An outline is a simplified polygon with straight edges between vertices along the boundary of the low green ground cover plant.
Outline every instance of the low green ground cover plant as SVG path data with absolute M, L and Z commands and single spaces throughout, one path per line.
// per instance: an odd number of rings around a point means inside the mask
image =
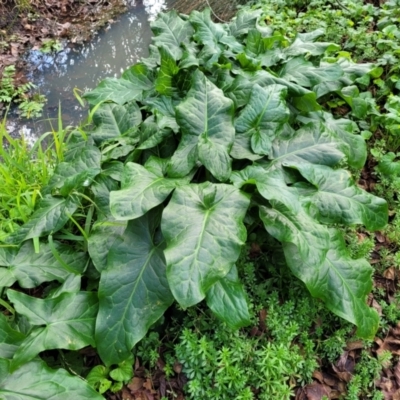
M 275 246 L 278 263 L 290 269 L 293 279 L 300 278 L 313 296 L 321 300 L 330 311 L 356 326 L 359 337 L 372 340 L 380 322 L 376 311 L 365 304 L 372 287 L 372 268 L 364 258 L 352 259 L 341 227 L 360 225 L 371 231 L 382 229 L 387 223 L 387 202 L 358 188 L 345 167 L 362 168 L 367 156 L 365 140 L 357 123 L 347 118 L 335 118 L 326 106 L 332 95 L 344 99 L 359 120 L 373 106 L 361 85 L 375 73 L 372 64 L 355 64 L 345 57 L 324 55 L 341 49 L 335 44 L 317 41 L 322 30 L 297 35 L 292 41 L 257 22 L 260 12 L 241 11 L 230 24 L 214 24 L 208 10 L 185 17 L 173 12 L 162 14 L 153 24 L 154 37 L 149 57 L 125 71 L 120 79 L 108 78 L 84 96 L 92 107 L 89 120 L 93 122 L 72 132 L 51 178 L 41 192 L 42 198 L 24 225 L 4 238 L 0 251 L 0 277 L 5 295 L 2 305 L 8 310 L 0 318 L 0 397 L 14 394 L 17 381 L 29 382 L 43 370 L 34 387 L 18 387 L 19 394 L 36 395 L 32 390 L 45 391 L 48 397 L 94 399 L 103 397 L 78 378 L 66 377 L 65 371 L 51 371 L 37 356 L 46 350 L 78 350 L 88 346 L 95 347 L 104 365 L 103 380 L 124 382 L 126 376 L 111 374 L 132 357 L 132 350 L 175 301 L 185 309 L 205 301 L 211 312 L 234 330 L 252 323 L 247 299 L 236 264 L 249 235 L 262 247 Z M 288 360 L 292 337 L 285 344 L 273 343 L 257 350 L 259 359 L 258 370 L 270 375 L 269 356 Z M 266 398 L 277 390 L 275 381 L 259 390 Z M 229 349 L 215 355 L 225 366 L 232 356 Z M 297 375 L 302 367 L 285 365 L 281 371 Z M 278 393 L 290 396 L 290 385 L 284 379 Z M 65 391 L 59 395 L 53 383 L 63 384 Z M 198 341 L 188 330 L 186 341 Z M 243 388 L 243 396 L 251 397 L 248 389 Z M 193 396 L 201 393 L 193 384 Z M 187 360 L 187 374 L 192 367 Z M 311 368 L 305 374 L 309 379 Z
M 28 118 L 40 116 L 46 100 L 45 96 L 35 92 L 33 95 L 29 95 L 30 91 L 36 87 L 33 83 L 29 82 L 22 84 L 15 84 L 15 75 L 16 71 L 14 65 L 10 65 L 5 67 L 2 73 L 2 76 L 0 80 L 0 101 L 6 105 L 10 105 L 12 103 L 17 103 L 20 115 Z

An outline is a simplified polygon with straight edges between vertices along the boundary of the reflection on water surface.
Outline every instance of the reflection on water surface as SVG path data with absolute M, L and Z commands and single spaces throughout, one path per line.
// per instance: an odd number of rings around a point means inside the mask
M 31 51 L 27 54 L 27 61 L 32 67 L 27 77 L 37 86 L 37 90 L 46 96 L 47 100 L 42 117 L 36 121 L 21 120 L 15 121 L 16 115 L 11 113 L 10 120 L 14 126 L 14 132 L 16 123 L 20 127 L 25 126 L 24 135 L 38 135 L 50 129 L 49 120 L 56 124 L 59 101 L 62 108 L 64 125 L 75 124 L 86 117 L 87 112 L 81 108 L 73 95 L 73 88 L 83 90 L 93 88 L 103 79 L 110 76 L 120 76 L 121 72 L 148 54 L 148 46 L 151 41 L 150 21 L 155 19 L 159 12 L 172 8 L 176 0 L 140 0 L 130 2 L 129 10 L 115 22 L 97 34 L 90 42 L 77 46 L 69 45 L 62 51 L 56 54 L 44 54 L 37 50 Z

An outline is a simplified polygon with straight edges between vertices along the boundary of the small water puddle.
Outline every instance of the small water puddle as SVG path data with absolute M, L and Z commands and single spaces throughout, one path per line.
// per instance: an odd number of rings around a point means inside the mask
M 32 66 L 27 78 L 36 85 L 38 91 L 46 96 L 47 100 L 41 118 L 34 120 L 21 119 L 15 112 L 11 112 L 8 117 L 10 131 L 15 135 L 19 130 L 26 137 L 37 137 L 51 128 L 51 124 L 57 128 L 57 120 L 59 104 L 61 105 L 62 117 L 64 126 L 76 124 L 87 116 L 87 110 L 81 108 L 73 93 L 74 87 L 82 90 L 95 88 L 102 79 L 113 76 L 118 77 L 124 70 L 144 57 L 148 55 L 148 47 L 151 41 L 152 33 L 150 27 L 150 21 L 155 19 L 158 13 L 173 8 L 175 0 L 140 0 L 130 4 L 128 11 L 119 17 L 117 21 L 101 31 L 89 42 L 82 45 L 69 45 L 62 51 L 56 54 L 45 54 L 39 51 L 32 51 L 27 54 L 27 62 Z

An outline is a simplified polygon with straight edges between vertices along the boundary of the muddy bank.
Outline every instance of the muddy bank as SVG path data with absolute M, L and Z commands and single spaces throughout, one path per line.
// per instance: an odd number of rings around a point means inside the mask
M 201 10 L 207 7 L 211 7 L 214 15 L 214 19 L 216 20 L 220 19 L 224 21 L 230 20 L 235 14 L 237 10 L 237 6 L 243 4 L 248 3 L 248 0 L 232 0 L 228 1 L 214 0 L 177 0 L 174 5 L 174 9 L 181 13 L 188 14 L 194 10 Z
M 34 1 L 16 0 L 5 0 L 0 2 L 0 73 L 5 66 L 15 64 L 22 69 L 21 55 L 28 49 L 37 49 L 54 44 L 56 40 L 67 40 L 71 42 L 78 43 L 88 40 L 99 28 L 109 22 L 115 16 L 125 11 L 126 5 L 124 0 L 38 0 Z

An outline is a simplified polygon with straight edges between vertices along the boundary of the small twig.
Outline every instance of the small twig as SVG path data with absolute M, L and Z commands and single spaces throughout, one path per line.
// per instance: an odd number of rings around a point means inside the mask
M 220 21 L 224 23 L 227 23 L 227 21 L 222 20 L 214 11 L 209 2 L 209 0 L 206 0 L 207 5 L 208 5 L 211 10 L 211 11 L 215 18 L 216 18 Z
M 349 12 L 351 11 L 343 4 L 343 2 L 342 4 L 340 0 L 336 0 L 337 4 L 342 8 Z

